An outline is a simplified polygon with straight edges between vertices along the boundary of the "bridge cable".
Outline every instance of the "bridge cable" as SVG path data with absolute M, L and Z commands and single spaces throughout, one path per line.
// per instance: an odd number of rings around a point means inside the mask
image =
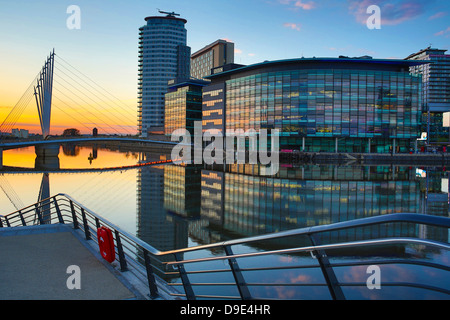
M 34 95 L 30 94 L 25 97 L 25 98 L 24 102 L 14 108 L 5 120 L 4 127 L 0 130 L 3 132 L 7 132 L 11 131 L 18 121 L 28 106 L 33 96 Z
M 3 132 L 9 131 L 17 122 L 21 116 L 23 112 L 29 104 L 34 94 L 34 84 L 39 76 L 39 73 L 33 80 L 29 86 L 23 94 L 19 100 L 4 120 L 0 126 L 0 130 Z
M 114 103 L 117 107 L 118 105 L 115 101 L 111 100 L 112 95 L 109 97 L 103 94 L 96 89 L 92 86 L 90 86 L 91 89 L 96 91 L 98 93 L 94 93 L 82 85 L 77 81 L 75 80 L 66 73 L 57 67 L 56 66 L 57 69 L 79 85 L 84 89 L 88 91 L 93 94 L 96 98 L 103 102 L 112 103 Z M 63 68 L 68 72 L 78 79 L 82 82 L 85 81 L 72 72 L 67 68 L 63 65 L 59 65 Z M 126 112 L 131 116 L 135 117 L 136 115 L 128 112 L 130 112 L 130 111 L 120 106 L 119 105 L 120 110 L 122 110 Z M 99 95 L 102 95 L 109 100 L 107 100 L 100 98 Z
M 59 59 L 68 65 L 73 69 L 79 73 L 105 92 L 109 95 L 104 97 L 112 97 L 116 99 L 116 101 L 120 101 L 120 99 L 119 99 L 113 95 L 101 86 L 77 69 L 59 55 L 54 54 L 59 58 Z M 127 108 L 123 108 L 122 106 L 122 110 L 123 110 L 131 115 L 135 117 L 135 114 L 133 113 L 128 109 L 129 107 L 122 103 L 122 105 Z M 63 64 L 60 65 L 63 66 Z
M 98 119 L 98 117 L 90 111 L 84 107 L 80 105 L 78 105 L 79 107 L 85 111 L 90 114 L 95 118 Z M 72 99 L 74 98 L 69 97 L 66 95 L 61 91 L 56 88 L 53 89 L 59 92 L 67 98 L 71 100 L 76 103 L 78 103 Z M 106 124 L 107 126 L 117 133 L 120 134 L 120 132 L 109 124 Z M 60 84 L 61 86 L 70 91 L 70 90 L 65 87 L 64 85 Z M 79 99 L 84 101 L 83 99 L 78 96 L 77 96 Z M 91 120 L 96 126 L 98 126 L 96 123 Z M 59 82 L 55 79 L 53 80 L 57 83 Z
M 108 110 L 103 107 L 96 101 L 95 101 L 91 98 L 90 98 L 94 103 L 98 104 L 98 105 L 101 109 L 105 111 L 106 112 L 102 115 L 109 114 L 112 116 L 117 117 L 119 116 L 115 115 Z M 129 129 L 128 129 L 119 123 L 123 122 L 123 119 L 117 118 L 116 119 L 120 121 L 118 123 L 108 117 L 108 118 L 114 122 L 114 124 L 119 126 L 129 133 L 130 133 Z M 80 85 L 82 88 L 88 91 L 96 97 L 98 97 L 96 95 L 89 90 L 85 88 L 86 87 Z M 62 71 L 57 67 L 55 68 L 60 71 L 68 77 L 73 80 L 73 79 Z M 72 87 L 82 93 L 81 90 L 78 89 L 73 86 Z M 65 79 L 63 79 L 65 82 L 69 84 Z M 78 82 L 74 80 L 77 84 L 79 84 Z M 104 100 L 100 100 L 103 102 L 104 102 Z M 99 111 L 99 109 L 96 110 Z
M 84 124 L 84 123 L 77 119 L 72 116 L 65 111 L 61 108 L 54 104 L 54 102 L 52 102 L 52 106 L 54 107 L 65 114 L 66 115 L 76 121 L 83 126 L 89 131 L 92 129 Z M 57 99 L 59 100 L 58 97 Z
M 54 98 L 58 100 L 65 105 L 70 109 L 79 114 L 85 119 L 87 120 L 86 123 L 91 123 L 95 125 L 95 126 L 99 126 L 91 119 L 90 119 L 84 114 L 77 110 L 73 107 L 68 104 L 57 96 L 54 96 Z M 81 121 L 77 119 L 72 116 L 71 115 L 72 119 L 76 119 L 77 123 Z M 54 90 L 59 92 L 60 91 L 56 88 L 54 88 Z M 60 110 L 62 110 L 58 107 L 56 107 Z M 86 127 L 86 125 L 84 124 L 82 125 Z M 91 130 L 91 128 L 89 128 L 87 129 Z M 67 112 L 66 113 L 67 115 Z
M 120 180 L 116 181 L 115 183 L 111 184 L 111 180 L 100 179 L 96 184 L 91 187 L 91 189 L 87 190 L 81 195 L 79 196 L 83 196 L 83 198 L 86 193 L 88 193 L 88 197 L 83 199 L 86 201 L 89 200 L 93 197 L 95 197 L 97 203 L 102 203 L 102 208 L 104 205 L 104 203 L 110 203 L 112 199 L 117 201 L 117 195 L 114 191 L 118 190 L 118 188 L 116 188 L 119 184 L 123 186 L 123 182 Z M 100 194 L 95 194 L 90 191 L 91 190 L 98 186 L 101 183 L 107 183 L 108 189 L 108 195 L 104 193 Z M 109 178 L 113 177 L 118 172 L 110 172 L 110 174 Z M 102 201 L 100 201 L 101 197 L 105 198 L 105 195 L 107 198 Z M 95 188 L 100 190 L 104 188 L 102 188 Z
M 25 206 L 17 194 L 9 183 L 6 177 L 2 174 L 0 176 L 0 187 L 14 207 L 17 209 L 15 210 L 20 210 L 24 208 Z
M 130 133 L 129 129 L 125 128 L 120 124 L 113 120 L 108 116 L 104 113 L 102 115 L 112 121 L 116 126 L 120 127 L 125 130 L 129 135 Z M 91 104 L 90 104 L 85 100 L 83 99 L 78 95 L 72 91 L 71 90 L 69 91 L 87 104 L 91 106 L 93 105 Z M 67 90 L 70 90 L 65 86 L 63 85 L 56 80 L 54 81 L 59 84 Z M 65 81 L 70 87 L 71 84 L 69 83 L 64 79 L 61 80 Z M 97 118 L 92 112 L 90 112 L 93 116 Z M 72 88 L 76 89 L 73 85 Z M 120 133 L 120 131 L 116 130 L 116 131 Z M 77 89 L 80 93 L 81 91 Z M 62 93 L 62 92 L 58 90 L 58 91 Z M 60 70 L 57 68 L 56 68 L 56 69 Z M 90 99 L 92 100 L 91 97 Z M 98 109 L 97 110 L 98 112 Z

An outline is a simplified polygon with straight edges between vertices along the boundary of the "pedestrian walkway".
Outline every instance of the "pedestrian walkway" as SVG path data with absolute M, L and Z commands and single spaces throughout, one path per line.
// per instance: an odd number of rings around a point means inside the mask
M 100 254 L 91 248 L 79 234 L 69 226 L 63 225 L 42 225 L 38 226 L 7 228 L 0 228 L 0 300 L 131 300 L 143 299 L 138 291 L 116 270 L 101 258 Z M 73 271 L 70 266 L 79 266 L 79 273 Z M 74 288 L 73 284 L 80 284 L 80 289 Z M 73 280 L 79 274 L 79 282 Z

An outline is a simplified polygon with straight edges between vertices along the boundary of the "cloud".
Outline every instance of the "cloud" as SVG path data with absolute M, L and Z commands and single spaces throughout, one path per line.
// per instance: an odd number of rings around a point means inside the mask
M 311 10 L 315 8 L 315 3 L 311 1 L 305 3 L 301 0 L 297 1 L 296 1 L 294 5 L 295 7 L 299 7 L 303 9 L 304 10 Z
M 439 12 L 429 17 L 429 20 L 433 20 L 443 17 L 447 15 L 447 12 Z
M 249 54 L 247 55 L 252 57 L 256 55 L 255 53 L 247 53 Z
M 283 25 L 284 27 L 299 31 L 301 30 L 301 26 L 299 24 L 291 23 L 284 23 Z
M 298 10 L 296 9 L 310 10 L 314 9 L 316 6 L 316 5 L 314 1 L 294 0 L 278 0 L 279 3 L 285 5 L 287 5 L 291 7 L 291 9 Z
M 445 35 L 446 37 L 450 37 L 450 27 L 447 28 L 447 29 L 440 31 L 434 34 L 436 36 L 441 36 Z
M 237 48 L 235 48 L 234 53 L 237 54 L 242 54 L 242 50 Z
M 381 25 L 397 25 L 417 17 L 424 13 L 427 5 L 427 1 L 419 0 L 349 0 L 349 12 L 356 17 L 357 23 L 366 24 L 367 20 L 370 16 L 367 12 L 367 8 L 372 5 L 377 5 L 381 10 Z

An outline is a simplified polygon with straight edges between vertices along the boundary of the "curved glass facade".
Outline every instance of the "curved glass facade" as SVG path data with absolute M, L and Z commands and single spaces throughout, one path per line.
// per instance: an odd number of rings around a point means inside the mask
M 209 77 L 212 81 L 212 86 L 225 84 L 224 125 L 225 131 L 241 129 L 245 130 L 278 129 L 280 133 L 280 148 L 315 152 L 409 152 L 420 135 L 421 115 L 421 103 L 420 99 L 421 77 L 410 74 L 408 63 L 401 60 L 319 59 L 315 58 L 268 62 L 236 69 L 229 72 L 217 73 Z
M 302 144 L 302 137 L 306 137 L 306 149 L 310 151 L 328 151 L 335 148 L 335 138 L 351 138 L 338 142 L 340 151 L 366 151 L 367 145 L 362 146 L 360 140 L 353 138 L 371 138 L 374 150 L 380 152 L 392 144 L 392 139 L 415 139 L 419 136 L 421 111 L 419 97 L 420 78 L 412 76 L 408 73 L 372 71 L 340 70 L 308 70 L 269 72 L 239 77 L 226 81 L 227 90 L 226 99 L 226 130 L 235 129 L 249 129 L 272 128 L 280 130 L 280 144 L 285 148 L 298 149 Z M 403 143 L 399 140 L 399 147 L 409 149 L 409 141 Z

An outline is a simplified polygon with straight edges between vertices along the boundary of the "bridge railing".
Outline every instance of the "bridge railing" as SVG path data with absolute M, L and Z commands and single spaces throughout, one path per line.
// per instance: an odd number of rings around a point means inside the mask
M 399 213 L 366 218 L 326 225 L 315 226 L 176 250 L 160 251 L 128 232 L 104 219 L 67 195 L 58 194 L 0 218 L 0 227 L 11 227 L 55 223 L 69 224 L 83 234 L 86 240 L 98 245 L 97 230 L 101 225 L 110 228 L 114 236 L 116 259 L 114 263 L 121 272 L 131 272 L 145 287 L 150 298 L 165 297 L 184 299 L 261 299 L 318 297 L 322 299 L 347 299 L 356 295 L 353 289 L 368 290 L 369 284 L 360 277 L 349 279 L 349 275 L 354 275 L 355 270 L 374 265 L 403 267 L 412 266 L 427 274 L 437 274 L 437 279 L 427 279 L 420 281 L 391 279 L 382 281 L 383 288 L 410 288 L 450 298 L 448 257 L 450 246 L 448 242 L 402 236 L 401 230 L 414 233 L 422 226 L 438 229 L 437 234 L 448 233 L 450 218 L 417 214 Z M 374 228 L 378 230 L 374 238 L 358 238 L 360 228 Z M 422 252 L 445 255 L 443 259 L 415 259 Z M 340 241 L 344 236 L 335 236 L 350 231 L 356 236 L 348 241 Z M 400 228 L 380 229 L 380 226 L 399 224 Z M 384 238 L 382 230 L 395 230 L 390 234 L 386 233 Z M 417 252 L 407 253 L 412 248 L 419 248 Z

